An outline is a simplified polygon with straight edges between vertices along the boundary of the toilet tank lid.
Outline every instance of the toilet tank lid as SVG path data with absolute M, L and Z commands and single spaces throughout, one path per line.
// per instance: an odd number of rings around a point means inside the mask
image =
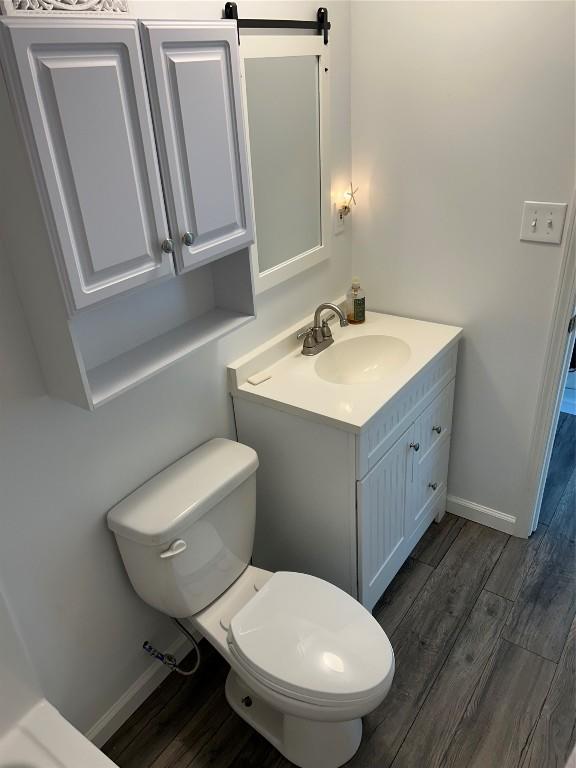
M 163 544 L 172 539 L 212 508 L 255 472 L 258 466 L 258 456 L 252 448 L 224 438 L 216 438 L 202 445 L 157 474 L 120 502 L 108 512 L 108 527 L 117 535 L 147 545 Z

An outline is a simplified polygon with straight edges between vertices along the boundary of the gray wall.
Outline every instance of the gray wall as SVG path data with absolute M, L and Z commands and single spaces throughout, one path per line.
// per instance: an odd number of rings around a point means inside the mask
M 39 685 L 34 675 L 10 610 L 3 593 L 3 585 L 0 584 L 0 728 L 0 738 L 40 697 Z
M 212 436 L 234 436 L 224 365 L 312 311 L 319 301 L 342 295 L 350 278 L 350 238 L 346 235 L 334 239 L 332 259 L 258 297 L 258 319 L 238 332 L 203 349 L 92 414 L 46 396 L 7 258 L 0 258 L 0 474 L 1 500 L 0 573 L 46 697 L 81 730 L 88 730 L 148 667 L 149 659 L 140 649 L 144 638 L 163 647 L 176 638 L 169 621 L 145 605 L 133 592 L 123 571 L 113 538 L 104 524 L 107 509 L 159 470 Z M 332 148 L 333 184 L 344 190 L 350 177 L 348 5 L 335 3 L 330 11 L 335 24 L 331 43 L 333 83 L 339 84 L 332 98 Z M 132 3 L 135 12 L 147 16 L 219 18 L 223 3 Z M 242 7 L 243 14 L 314 17 L 318 3 L 246 3 Z
M 367 306 L 396 314 L 463 325 L 464 333 L 458 372 L 449 493 L 464 500 L 517 518 L 515 533 L 528 535 L 531 513 L 525 493 L 530 445 L 562 254 L 560 247 L 519 242 L 522 200 L 569 201 L 574 183 L 575 7 L 571 2 L 530 2 L 353 2 L 352 7 L 352 123 L 354 180 L 361 188 L 353 229 L 354 270 L 367 286 Z

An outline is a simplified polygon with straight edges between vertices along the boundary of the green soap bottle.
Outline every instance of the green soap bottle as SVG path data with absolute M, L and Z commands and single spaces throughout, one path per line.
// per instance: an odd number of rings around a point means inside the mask
M 360 324 L 365 322 L 365 293 L 362 289 L 360 283 L 359 278 L 355 277 L 352 280 L 351 289 L 346 293 L 347 303 L 347 310 L 346 308 L 348 322 L 352 324 Z

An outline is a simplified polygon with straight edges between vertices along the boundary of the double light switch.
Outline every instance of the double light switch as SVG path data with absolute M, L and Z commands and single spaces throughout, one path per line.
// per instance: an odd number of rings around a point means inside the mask
M 553 244 L 561 243 L 567 208 L 567 203 L 557 203 L 526 201 L 523 205 L 523 209 L 520 239 L 528 241 L 545 242 Z

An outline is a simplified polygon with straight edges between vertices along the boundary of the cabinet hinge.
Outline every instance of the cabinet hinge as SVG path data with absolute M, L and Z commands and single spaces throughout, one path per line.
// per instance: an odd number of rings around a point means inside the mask
M 568 333 L 569 335 L 573 332 L 576 327 L 576 315 L 574 315 L 570 318 L 568 326 Z

